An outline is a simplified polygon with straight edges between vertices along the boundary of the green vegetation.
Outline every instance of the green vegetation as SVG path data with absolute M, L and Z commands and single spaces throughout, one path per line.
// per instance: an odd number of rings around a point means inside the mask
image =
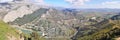
M 9 34 L 14 35 L 12 36 L 18 37 L 18 35 L 15 29 L 10 27 L 9 25 L 0 20 L 0 40 L 7 40 L 7 37 L 5 37 Z
M 113 22 L 108 24 L 110 25 L 106 26 L 106 28 L 100 30 L 90 35 L 85 36 L 77 38 L 79 39 L 77 40 L 114 40 L 114 38 L 115 38 L 119 36 L 120 36 L 120 23 L 118 23 L 119 21 L 116 23 L 115 21 L 111 21 Z M 102 24 L 101 26 L 103 26 Z
M 12 23 L 12 24 L 16 23 L 20 25 L 21 25 L 31 22 L 38 17 L 39 17 L 46 12 L 47 9 L 41 8 L 40 9 L 36 11 L 31 14 L 26 15 L 25 14 L 23 18 L 18 18 L 13 22 Z
M 31 36 L 32 40 L 46 40 L 42 37 L 40 37 L 40 35 L 36 32 L 32 32 Z
M 45 38 L 39 36 L 41 35 L 37 34 L 39 33 L 35 31 L 30 34 L 25 34 L 25 38 L 24 36 L 25 40 L 45 40 Z

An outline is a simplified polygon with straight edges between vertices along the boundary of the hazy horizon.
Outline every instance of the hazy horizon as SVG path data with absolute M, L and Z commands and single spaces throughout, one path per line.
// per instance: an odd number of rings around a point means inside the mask
M 97 8 L 95 9 L 101 8 L 105 8 L 116 9 L 120 9 L 120 0 L 96 0 L 98 1 L 94 0 L 27 0 L 27 2 L 34 3 L 40 5 L 45 5 L 50 6 L 59 7 L 72 8 L 82 8 L 84 9 L 89 8 L 87 9 L 93 8 Z M 12 0 L 0 0 L 0 3 L 9 2 L 14 1 Z

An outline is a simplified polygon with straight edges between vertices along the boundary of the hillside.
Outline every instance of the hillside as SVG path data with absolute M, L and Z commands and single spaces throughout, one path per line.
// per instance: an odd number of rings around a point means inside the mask
M 77 40 L 116 40 L 120 40 L 119 38 L 120 36 L 120 21 L 118 20 L 110 20 L 109 25 L 104 28 L 99 30 L 100 31 L 95 32 L 92 34 L 87 35 L 82 37 L 78 37 Z M 100 25 L 103 26 L 105 25 Z M 118 38 L 119 39 L 117 39 L 117 38 Z
M 77 28 L 80 28 L 79 33 L 76 33 L 81 36 L 85 36 L 85 35 L 96 31 L 98 31 L 93 29 L 104 28 L 105 26 L 102 27 L 101 25 L 103 25 L 100 23 L 106 23 L 107 25 L 108 21 L 109 20 L 105 20 L 107 19 L 116 14 L 117 13 L 112 12 L 114 13 L 106 12 L 90 11 L 91 12 L 79 11 L 78 11 L 70 9 L 63 9 L 59 10 L 61 9 L 51 8 L 39 8 L 39 9 L 30 14 L 25 15 L 22 17 L 20 17 L 16 19 L 12 22 L 9 22 L 9 24 L 13 25 L 17 25 L 19 29 L 20 28 L 24 28 L 21 30 L 28 29 L 24 31 L 30 32 L 31 31 L 35 31 L 39 32 L 39 36 L 40 35 L 47 39 L 54 38 L 52 39 L 57 38 L 55 39 L 59 38 L 63 39 L 64 38 L 69 39 L 78 31 Z M 94 26 L 91 26 L 92 25 Z
M 23 40 L 22 36 L 20 39 L 20 36 L 19 31 L 18 31 L 15 29 L 11 27 L 7 24 L 0 20 L 0 40 L 17 40 L 15 39 L 19 40 Z
M 112 8 L 110 7 L 115 7 L 114 3 L 115 5 L 117 1 L 114 2 L 110 1 L 103 1 L 102 3 L 102 0 L 99 2 L 95 1 L 95 4 L 93 0 L 93 2 L 89 0 L 0 0 L 0 40 L 117 40 L 115 39 L 120 40 L 120 34 L 120 8 Z M 98 7 L 93 8 L 93 5 L 91 4 L 92 3 Z M 78 5 L 80 3 L 81 4 L 86 4 L 84 5 Z M 79 9 L 77 6 L 76 8 L 77 5 L 81 7 Z M 65 3 L 61 2 L 61 1 L 67 2 Z M 91 3 L 87 3 L 87 1 L 91 2 Z M 97 3 L 101 3 L 97 5 L 96 5 Z M 76 6 L 72 5 L 74 3 Z M 107 7 L 102 7 L 105 5 Z M 6 1 L 7 2 L 2 2 L 2 1 Z M 64 7 L 62 7 L 63 4 L 64 4 Z M 110 5 L 108 7 L 108 3 Z M 50 3 L 46 2 L 49 1 Z M 57 5 L 55 4 L 60 3 Z M 112 5 L 111 5 L 110 4 L 113 3 Z M 115 6 L 117 7 L 119 7 L 119 6 Z M 52 5 L 50 4 L 53 3 Z M 66 3 L 68 4 L 67 6 Z M 88 4 L 90 5 L 85 5 Z M 117 4 L 119 4 L 118 2 Z M 61 4 L 62 4 L 61 6 L 60 5 Z M 106 4 L 107 3 L 107 6 Z

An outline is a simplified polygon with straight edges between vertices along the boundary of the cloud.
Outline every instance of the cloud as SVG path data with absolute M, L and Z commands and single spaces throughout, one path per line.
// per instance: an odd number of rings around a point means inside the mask
M 120 8 L 120 1 L 114 1 L 116 0 L 110 1 L 105 1 L 100 3 L 94 4 L 86 4 L 86 2 L 92 2 L 92 0 L 63 0 L 72 6 L 68 6 L 74 8 Z M 43 4 L 44 5 L 48 4 L 47 5 L 51 5 L 53 4 L 49 4 L 45 3 L 45 1 L 43 0 L 38 0 L 40 1 L 36 0 L 37 1 L 40 3 L 44 3 Z M 53 0 L 49 0 L 51 1 Z
M 50 4 L 45 3 L 45 1 L 43 0 L 32 0 L 32 3 L 39 5 L 49 6 Z
M 85 5 L 85 2 L 89 2 L 91 0 L 64 0 L 67 2 L 73 5 L 74 6 L 80 6 Z
M 0 0 L 0 3 L 9 2 L 14 0 Z
M 88 4 L 77 7 L 78 8 L 107 8 L 116 9 L 120 9 L 120 1 L 106 1 L 96 4 Z
M 112 2 L 107 1 L 102 3 L 104 5 L 108 5 L 119 4 L 120 2 L 120 1 L 110 1 Z
M 101 5 L 106 8 L 120 8 L 120 1 L 105 1 L 107 2 L 103 2 Z
M 34 2 L 39 3 L 44 3 L 44 0 L 34 0 Z

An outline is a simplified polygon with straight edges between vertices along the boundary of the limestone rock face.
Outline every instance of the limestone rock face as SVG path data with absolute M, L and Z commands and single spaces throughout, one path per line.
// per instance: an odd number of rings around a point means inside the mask
M 0 18 L 2 19 L 6 22 L 10 22 L 15 20 L 16 18 L 23 17 L 23 16 L 31 13 L 40 8 L 36 5 L 34 5 L 34 4 L 29 2 L 29 0 L 14 0 L 9 2 L 4 3 L 0 3 L 0 11 L 1 9 L 0 14 L 1 15 Z
M 6 22 L 10 22 L 15 20 L 15 19 L 19 17 L 23 17 L 25 15 L 30 14 L 34 11 L 36 10 L 33 10 L 32 6 L 31 8 L 30 8 L 26 6 L 21 6 L 21 7 L 15 10 L 8 12 L 9 13 L 5 16 L 3 20 Z

